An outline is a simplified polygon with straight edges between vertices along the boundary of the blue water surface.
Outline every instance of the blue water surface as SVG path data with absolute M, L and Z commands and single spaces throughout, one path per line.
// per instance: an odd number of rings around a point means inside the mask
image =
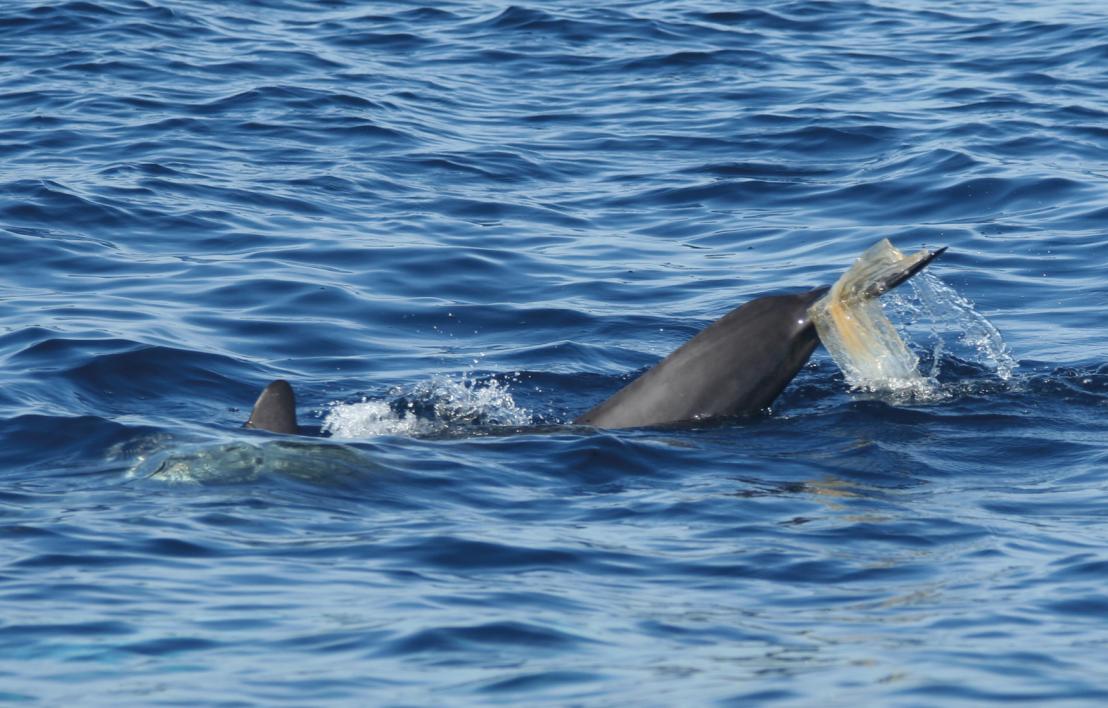
M 52 705 L 977 705 L 1015 701 L 1098 705 L 1108 699 L 1108 5 L 1089 1 L 831 0 L 490 4 L 272 0 L 14 0 L 0 5 L 0 698 Z M 885 236 L 904 249 L 950 246 L 932 270 L 995 324 L 1020 365 L 1009 379 L 949 349 L 937 362 L 944 400 L 896 401 L 848 389 L 834 362 L 820 352 L 766 415 L 691 427 L 608 432 L 567 424 L 729 309 L 759 294 L 831 283 L 863 249 Z M 304 424 L 323 430 L 336 415 L 376 407 L 386 424 L 348 436 L 290 438 L 240 430 L 255 396 L 274 377 L 296 386 Z

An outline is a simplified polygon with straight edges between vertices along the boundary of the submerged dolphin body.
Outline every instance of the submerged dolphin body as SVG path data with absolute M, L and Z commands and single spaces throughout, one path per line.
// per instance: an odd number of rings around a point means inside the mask
M 768 407 L 802 368 L 821 339 L 808 311 L 832 290 L 826 286 L 797 294 L 763 296 L 751 301 L 723 316 L 611 397 L 575 419 L 573 423 L 608 428 L 645 427 L 751 414 Z M 905 258 L 883 240 L 861 259 L 885 246 L 897 257 L 872 273 L 852 291 L 849 297 L 872 300 L 910 278 L 947 249 L 943 248 Z M 262 392 L 245 427 L 286 434 L 298 434 L 293 390 L 287 382 L 277 379 Z M 835 287 L 832 298 L 841 288 Z

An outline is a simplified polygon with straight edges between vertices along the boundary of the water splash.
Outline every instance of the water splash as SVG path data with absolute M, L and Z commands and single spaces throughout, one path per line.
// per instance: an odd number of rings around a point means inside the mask
M 823 344 L 843 372 L 847 381 L 853 388 L 930 395 L 934 389 L 932 382 L 918 373 L 919 358 L 908 346 L 886 314 L 878 296 L 885 290 L 884 284 L 896 280 L 898 275 L 907 272 L 930 256 L 928 250 L 906 257 L 885 238 L 863 253 L 823 298 L 810 308 L 809 312 Z
M 322 432 L 336 438 L 346 439 L 390 435 L 428 435 L 463 426 L 531 425 L 534 419 L 528 410 L 516 404 L 509 390 L 508 382 L 497 378 L 471 379 L 464 375 L 458 379 L 442 376 L 417 384 L 409 390 L 398 388 L 391 391 L 391 399 L 367 399 L 352 403 L 337 401 L 331 403 L 323 416 Z
M 943 364 L 955 360 L 980 366 L 1005 382 L 1011 379 L 1017 363 L 996 327 L 975 309 L 972 303 L 931 273 L 920 273 L 909 282 L 910 288 L 896 291 L 879 298 L 867 291 L 868 283 L 876 282 L 886 273 L 912 266 L 926 251 L 906 257 L 884 239 L 865 252 L 829 292 L 810 311 L 824 345 L 853 389 L 890 394 L 897 400 L 939 400 L 950 395 L 940 384 Z M 926 374 L 920 372 L 921 355 L 930 362 Z
M 923 322 L 927 348 L 931 353 L 930 377 L 937 378 L 942 361 L 947 354 L 989 368 L 1001 381 L 1009 381 L 1019 365 L 999 331 L 990 321 L 975 309 L 973 303 L 931 273 L 925 273 L 911 281 L 911 299 L 902 295 L 889 301 L 888 305 L 897 307 L 915 319 Z

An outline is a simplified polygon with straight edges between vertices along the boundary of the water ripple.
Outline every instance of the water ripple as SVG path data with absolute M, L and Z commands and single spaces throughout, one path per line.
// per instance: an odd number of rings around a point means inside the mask
M 1093 2 L 919 5 L 791 0 L 761 4 L 642 2 L 602 6 L 349 3 L 78 0 L 0 8 L 0 364 L 0 448 L 4 699 L 83 704 L 102 694 L 130 703 L 355 703 L 516 702 L 545 704 L 1104 702 L 1108 694 L 1095 647 L 1105 641 L 1103 497 L 1108 379 L 1104 330 L 1108 153 L 1105 10 Z M 819 353 L 766 414 L 684 428 L 623 431 L 582 430 L 568 422 L 731 308 L 763 292 L 831 283 L 865 247 L 886 236 L 903 248 L 950 246 L 935 271 L 995 325 L 1020 364 L 1007 379 L 962 350 L 920 347 L 945 395 L 938 401 L 898 401 L 848 389 L 834 363 Z M 260 387 L 278 376 L 294 382 L 307 432 L 343 431 L 344 439 L 278 437 L 240 428 Z

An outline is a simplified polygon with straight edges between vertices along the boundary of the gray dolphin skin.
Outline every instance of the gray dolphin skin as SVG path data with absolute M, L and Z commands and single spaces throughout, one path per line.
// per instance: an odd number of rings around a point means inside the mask
M 296 420 L 296 411 L 295 396 L 291 386 L 286 380 L 275 380 L 263 390 L 255 404 L 250 417 L 243 427 L 284 434 L 299 434 L 299 427 Z
M 828 291 L 827 286 L 799 294 L 760 297 L 743 305 L 716 321 L 670 355 L 605 401 L 578 417 L 573 423 L 606 428 L 642 427 L 740 415 L 755 412 L 769 406 L 807 361 L 820 340 L 807 314 L 807 309 Z
M 624 428 L 668 425 L 753 414 L 768 408 L 809 359 L 820 339 L 807 310 L 830 290 L 825 286 L 801 293 L 759 297 L 729 312 L 605 401 L 575 419 L 572 423 L 603 428 Z M 285 380 L 275 380 L 262 392 L 245 427 L 285 434 L 298 434 L 293 390 Z M 909 279 L 947 249 L 943 248 L 922 255 L 921 259 L 872 283 L 862 294 L 865 298 L 875 298 Z

